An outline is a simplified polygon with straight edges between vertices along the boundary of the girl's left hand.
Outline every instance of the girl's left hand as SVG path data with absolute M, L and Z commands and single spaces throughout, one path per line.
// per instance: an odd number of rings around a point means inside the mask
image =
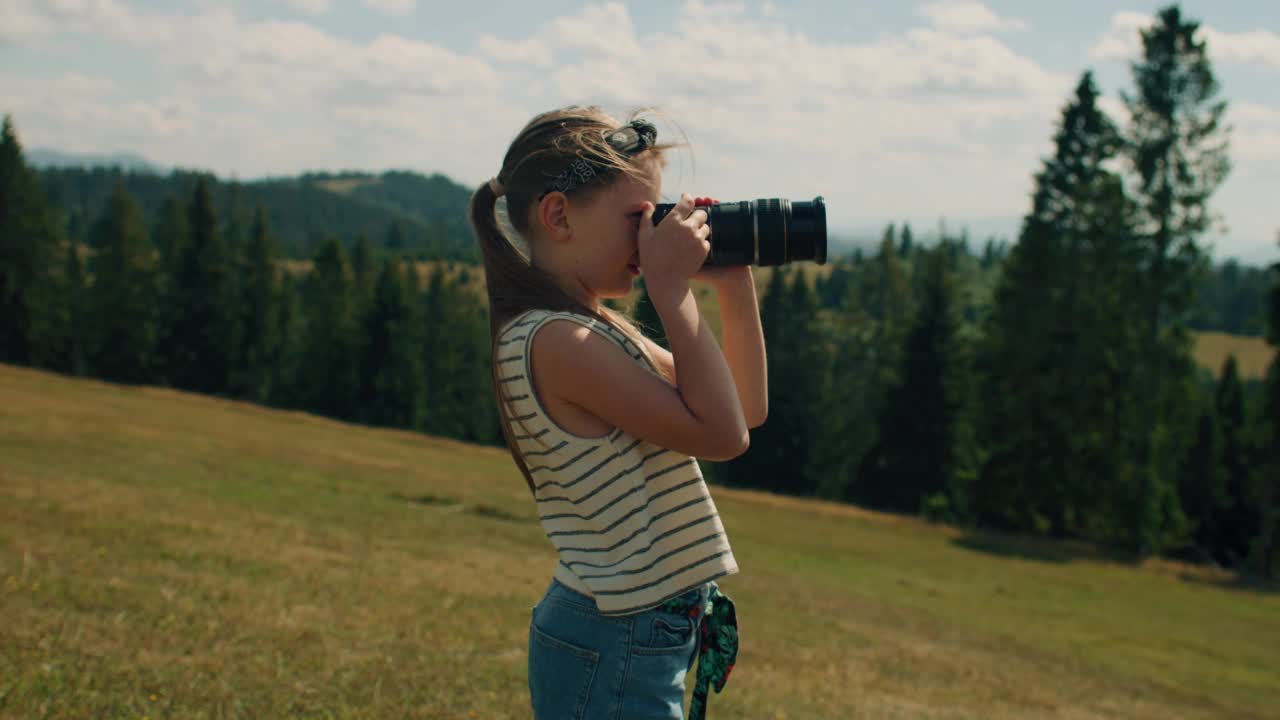
M 746 276 L 750 276 L 750 266 L 704 266 L 693 275 L 693 279 L 705 282 L 717 288 L 724 283 L 742 280 Z M 720 203 L 717 199 L 706 197 L 696 197 L 694 203 L 695 207 L 704 207 Z M 711 233 L 714 237 L 714 228 Z

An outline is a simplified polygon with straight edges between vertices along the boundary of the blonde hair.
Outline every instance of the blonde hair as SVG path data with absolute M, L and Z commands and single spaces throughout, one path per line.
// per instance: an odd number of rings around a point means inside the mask
M 510 145 L 495 178 L 506 199 L 508 217 L 513 228 L 525 238 L 530 238 L 531 213 L 556 177 L 578 159 L 590 162 L 598 176 L 565 194 L 586 201 L 624 175 L 643 179 L 643 164 L 657 158 L 676 144 L 657 144 L 630 156 L 617 151 L 606 142 L 606 134 L 623 125 L 597 107 L 574 106 L 538 114 L 520 131 Z M 509 321 L 527 310 L 571 311 L 598 318 L 630 338 L 654 367 L 658 367 L 631 318 L 606 306 L 589 307 L 563 290 L 546 271 L 533 265 L 513 244 L 499 224 L 497 213 L 498 192 L 487 180 L 471 195 L 470 220 L 482 252 L 489 305 L 491 337 L 491 375 L 503 433 L 510 451 L 533 493 L 534 481 L 516 446 L 509 418 L 513 417 L 510 397 L 504 393 L 497 366 L 497 334 Z M 644 110 L 633 112 L 627 122 L 639 116 Z

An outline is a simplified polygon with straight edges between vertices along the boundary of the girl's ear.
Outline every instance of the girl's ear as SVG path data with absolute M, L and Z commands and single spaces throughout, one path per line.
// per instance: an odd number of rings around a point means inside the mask
M 537 209 L 537 219 L 539 227 L 553 240 L 565 240 L 571 235 L 567 209 L 568 199 L 563 192 L 553 191 L 540 198 Z

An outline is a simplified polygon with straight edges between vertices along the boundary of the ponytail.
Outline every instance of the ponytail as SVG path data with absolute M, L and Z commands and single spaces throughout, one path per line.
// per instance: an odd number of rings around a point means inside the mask
M 484 182 L 473 194 L 469 209 L 470 220 L 481 248 L 486 279 L 486 289 L 489 301 L 491 348 L 490 366 L 492 383 L 499 412 L 499 420 L 508 449 L 525 478 L 531 494 L 536 495 L 536 488 L 530 471 L 520 453 L 511 428 L 511 418 L 515 417 L 510 398 L 504 391 L 505 385 L 500 381 L 497 359 L 497 339 L 499 330 L 516 314 L 505 303 L 507 294 L 504 289 L 513 285 L 520 273 L 527 273 L 532 267 L 526 265 L 514 247 L 505 236 L 496 220 L 496 206 L 497 196 L 489 182 Z M 522 429 L 528 430 L 520 420 Z

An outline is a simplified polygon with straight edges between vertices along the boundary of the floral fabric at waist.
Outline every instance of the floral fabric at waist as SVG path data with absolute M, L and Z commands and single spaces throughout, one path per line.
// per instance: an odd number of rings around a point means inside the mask
M 738 651 L 738 628 L 734 603 L 728 596 L 721 593 L 717 585 L 712 581 L 705 607 L 699 608 L 696 602 L 683 601 L 678 598 L 669 600 L 658 607 L 664 611 L 696 617 L 701 609 L 702 618 L 698 630 L 701 642 L 696 679 L 688 716 L 689 720 L 705 720 L 709 687 L 714 687 L 716 694 L 722 691 L 735 664 Z

